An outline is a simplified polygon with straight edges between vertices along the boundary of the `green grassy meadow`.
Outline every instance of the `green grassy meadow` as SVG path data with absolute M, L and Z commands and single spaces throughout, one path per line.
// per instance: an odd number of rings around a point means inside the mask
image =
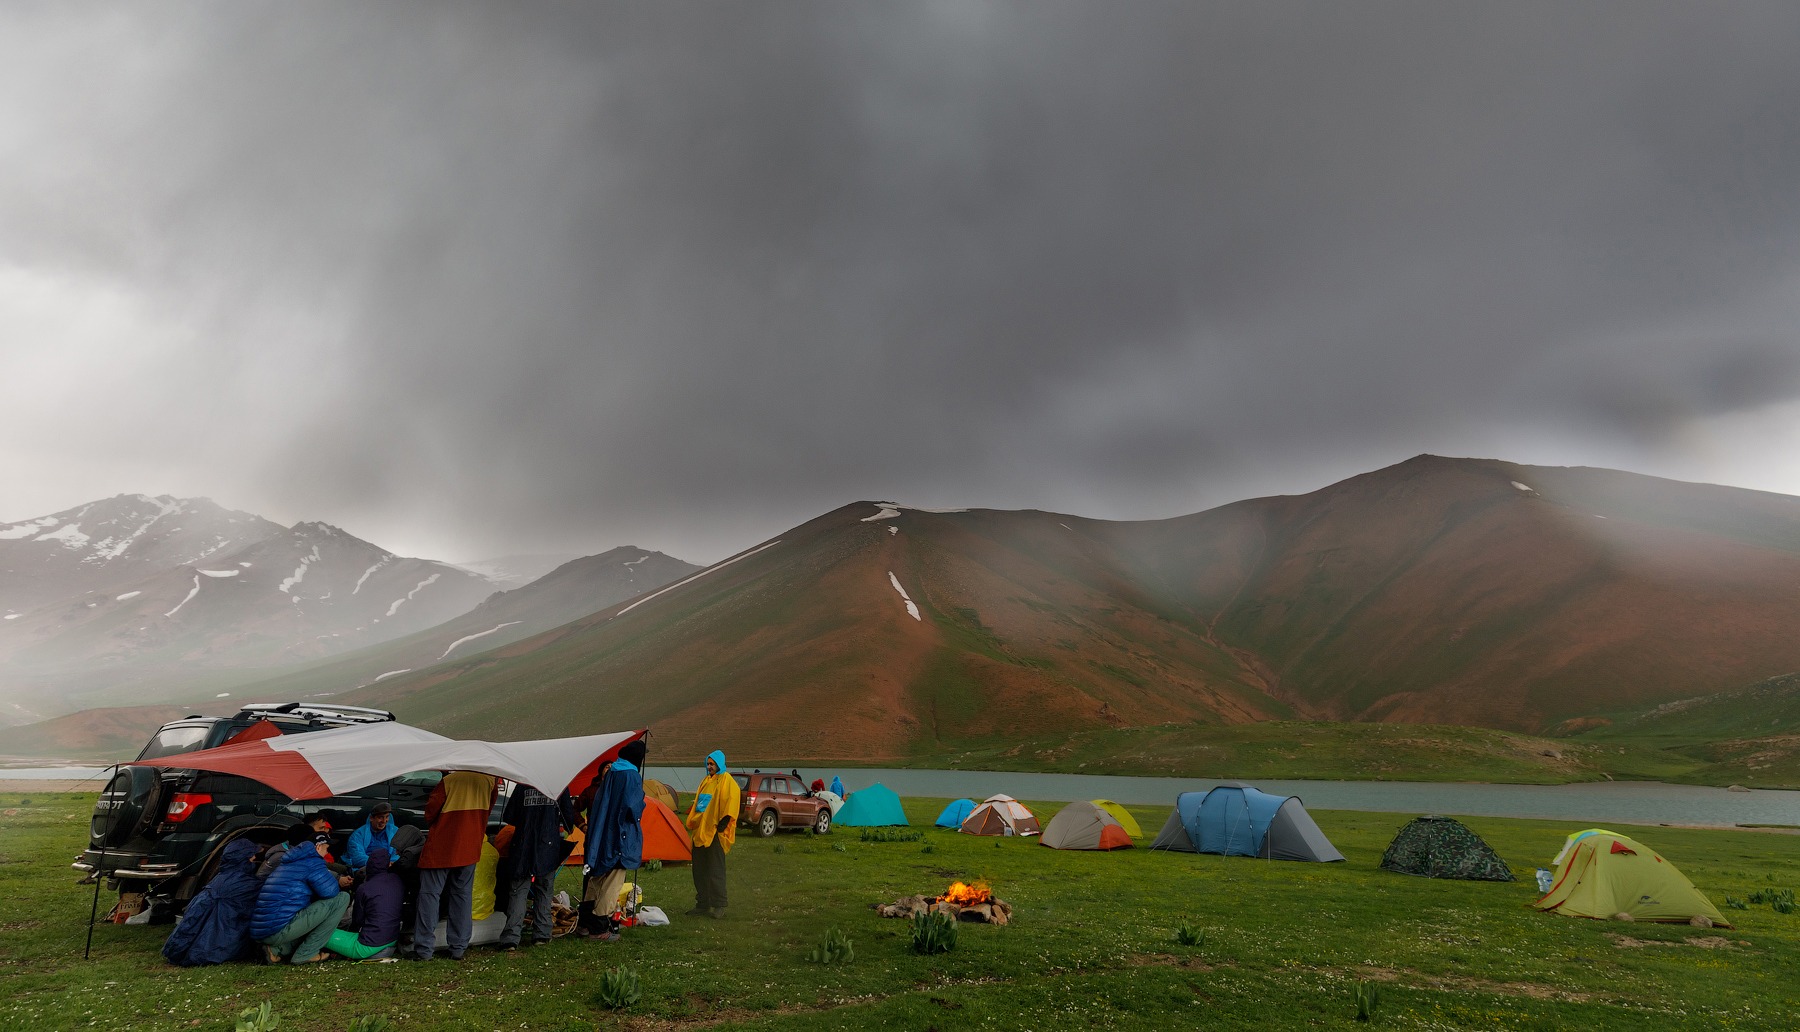
M 1375 1025 L 1397 1029 L 1790 1029 L 1800 1022 L 1800 914 L 1725 910 L 1736 930 L 1576 920 L 1532 911 L 1532 869 L 1548 862 L 1573 824 L 1470 818 L 1521 879 L 1509 884 L 1433 881 L 1380 872 L 1378 860 L 1407 815 L 1317 811 L 1313 815 L 1349 862 L 1321 865 L 1152 852 L 1143 848 L 1111 854 L 1048 851 L 1031 840 L 975 838 L 928 828 L 944 800 L 906 801 L 923 842 L 862 842 L 858 830 L 740 840 L 729 859 L 732 906 L 723 920 L 681 917 L 692 902 L 690 871 L 680 864 L 643 876 L 647 899 L 671 913 L 672 927 L 633 930 L 613 945 L 566 939 L 509 954 L 475 948 L 464 963 L 171 967 L 158 954 L 168 927 L 97 926 L 91 961 L 81 958 L 91 892 L 67 865 L 82 843 L 93 795 L 35 795 L 0 797 L 0 1029 L 232 1029 L 240 1009 L 270 1001 L 286 1030 L 345 1030 L 358 1015 L 386 1016 L 400 1029 L 978 1029 L 1353 1028 L 1357 983 L 1380 983 Z M 1800 882 L 1800 836 L 1655 827 L 1623 828 L 1673 860 L 1714 902 Z M 911 952 L 907 922 L 877 918 L 871 905 L 979 877 L 1017 909 L 1010 927 L 962 926 L 956 950 L 926 958 Z M 643 999 L 624 1012 L 603 1011 L 594 998 L 602 971 L 621 964 L 637 969 Z M 841 967 L 809 964 L 804 957 L 832 926 L 849 934 L 856 957 Z M 1161 827 L 1166 807 L 1131 807 L 1147 831 Z M 1174 934 L 1184 922 L 1205 931 L 1202 945 L 1178 946 Z M 1046 822 L 1059 804 L 1033 805 Z

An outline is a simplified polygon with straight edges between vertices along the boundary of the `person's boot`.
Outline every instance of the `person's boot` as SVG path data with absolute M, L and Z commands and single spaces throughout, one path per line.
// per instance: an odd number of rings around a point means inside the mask
M 605 930 L 602 923 L 602 919 L 595 913 L 595 901 L 584 900 L 579 905 L 577 918 L 576 933 L 579 937 L 585 938 L 594 936 Z
M 707 916 L 712 909 L 703 903 L 697 902 L 693 908 L 686 912 L 686 916 Z

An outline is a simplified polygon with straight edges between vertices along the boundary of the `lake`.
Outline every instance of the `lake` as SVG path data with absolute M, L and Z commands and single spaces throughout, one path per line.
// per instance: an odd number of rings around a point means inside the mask
M 1579 823 L 1683 824 L 1721 826 L 1744 824 L 1800 824 L 1800 791 L 1757 790 L 1744 793 L 1715 788 L 1647 782 L 1607 782 L 1549 786 L 1411 782 L 1263 780 L 1254 783 L 1265 792 L 1300 796 L 1309 808 L 1402 813 L 1549 819 Z M 903 796 L 981 799 L 999 792 L 1036 802 L 1104 798 L 1131 805 L 1171 805 L 1177 793 L 1205 789 L 1222 782 L 1210 779 L 939 770 L 854 768 L 834 771 L 804 767 L 800 772 L 809 783 L 815 776 L 829 782 L 835 772 L 851 792 L 879 781 Z M 0 778 L 28 780 L 92 779 L 91 791 L 101 788 L 105 768 L 62 766 L 0 770 Z M 679 790 L 691 791 L 701 777 L 700 767 L 652 767 L 647 773 Z

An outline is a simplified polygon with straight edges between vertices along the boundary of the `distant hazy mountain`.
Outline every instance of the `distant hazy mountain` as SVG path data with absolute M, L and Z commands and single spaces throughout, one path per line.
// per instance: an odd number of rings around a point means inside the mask
M 581 557 L 567 554 L 534 554 L 506 556 L 492 559 L 452 564 L 458 568 L 488 579 L 499 590 L 513 590 L 535 581 L 559 567 Z
M 78 707 L 96 692 L 103 701 L 162 701 L 183 684 L 203 686 L 226 670 L 270 669 L 311 661 L 409 634 L 469 611 L 494 591 L 488 579 L 430 560 L 403 558 L 323 523 L 304 523 L 288 528 L 202 500 L 122 496 L 0 529 L 0 701 L 0 721 L 47 715 Z M 142 689 L 162 699 L 129 698 Z
M 1731 689 L 1800 668 L 1800 499 L 1591 469 L 1557 469 L 1424 456 L 1298 497 L 1256 499 L 1165 522 L 1111 523 L 1038 512 L 931 512 L 871 501 L 843 507 L 674 585 L 470 661 L 386 678 L 343 699 L 394 707 L 402 716 L 446 732 L 498 737 L 539 732 L 548 713 L 565 732 L 652 725 L 664 756 L 721 747 L 767 756 L 853 759 L 896 758 L 1081 729 L 1181 721 L 1236 722 L 1276 717 L 1468 724 L 1531 731 Z
M 449 669 L 462 669 L 488 661 L 484 654 L 658 588 L 698 571 L 699 567 L 661 553 L 625 546 L 598 555 L 574 559 L 522 588 L 495 594 L 472 610 L 437 626 L 266 681 L 246 684 L 236 690 L 233 698 L 299 699 L 333 695 L 384 679 L 443 664 Z
M 12 622 L 38 606 L 70 600 L 89 593 L 121 592 L 143 580 L 177 566 L 203 563 L 287 532 L 284 527 L 252 514 L 228 510 L 207 499 L 179 499 L 168 496 L 122 495 L 18 523 L 0 525 L 0 616 Z

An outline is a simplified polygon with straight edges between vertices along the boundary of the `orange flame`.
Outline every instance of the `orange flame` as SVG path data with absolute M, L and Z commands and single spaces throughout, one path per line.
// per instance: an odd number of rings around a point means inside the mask
M 956 880 L 939 899 L 961 906 L 970 906 L 992 902 L 993 896 L 987 883 L 979 881 L 971 885 Z

